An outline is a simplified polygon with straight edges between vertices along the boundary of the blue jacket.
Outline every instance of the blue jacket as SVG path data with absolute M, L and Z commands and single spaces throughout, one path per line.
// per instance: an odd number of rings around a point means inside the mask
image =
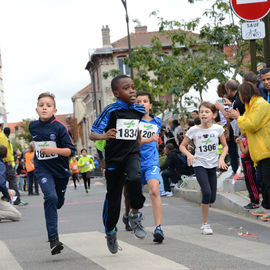
M 8 199 L 10 199 L 10 197 L 8 193 L 8 190 L 6 184 L 6 167 L 2 159 L 0 159 L 0 192 L 2 192 L 3 196 Z
M 31 122 L 29 126 L 29 130 L 31 134 L 36 146 L 40 142 L 48 143 L 49 142 L 55 143 L 57 148 L 69 148 L 71 151 L 71 156 L 73 156 L 76 149 L 74 145 L 71 137 L 67 128 L 64 124 L 60 122 L 52 115 L 51 119 L 46 122 L 39 120 Z M 50 159 L 40 159 L 36 156 L 40 154 L 36 148 L 34 162 L 35 166 L 35 174 L 43 173 L 46 172 L 51 173 L 54 177 L 61 178 L 65 178 L 71 175 L 69 168 L 69 159 L 70 158 L 58 155 Z

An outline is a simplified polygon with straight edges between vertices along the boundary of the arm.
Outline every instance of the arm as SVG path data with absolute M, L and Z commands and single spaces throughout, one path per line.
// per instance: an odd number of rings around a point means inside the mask
M 92 169 L 95 169 L 94 160 L 93 162 L 92 158 L 89 158 L 89 160 L 92 165 Z
M 240 149 L 243 155 L 247 156 L 249 154 L 249 150 L 248 146 L 244 146 L 242 139 L 238 137 L 236 140 L 236 143 L 239 144 Z
M 154 141 L 158 142 L 159 136 L 158 134 L 152 134 L 154 135 L 149 138 L 143 139 L 140 140 L 140 145 L 143 145 L 147 143 L 150 143 Z
M 224 160 L 228 152 L 228 145 L 227 145 L 224 133 L 219 137 L 221 143 L 223 147 L 223 151 L 221 156 L 220 157 L 218 161 L 218 168 L 227 169 L 228 167 Z
M 115 139 L 116 137 L 117 130 L 113 128 L 111 129 L 110 129 L 105 133 L 100 134 L 100 133 L 93 131 L 91 132 L 90 136 L 90 140 L 94 141 L 98 140 L 102 140 Z
M 183 154 L 187 156 L 187 160 L 188 166 L 191 166 L 193 162 L 196 158 L 196 157 L 191 154 L 187 149 L 188 148 L 186 148 L 188 144 L 190 141 L 190 139 L 186 136 L 185 135 L 184 139 L 181 144 L 179 148 L 179 149 Z

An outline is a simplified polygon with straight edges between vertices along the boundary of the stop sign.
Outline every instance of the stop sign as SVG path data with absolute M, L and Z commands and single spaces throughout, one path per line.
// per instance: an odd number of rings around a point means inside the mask
M 268 14 L 270 6 L 270 0 L 230 0 L 231 6 L 234 12 L 239 18 L 244 20 L 251 21 L 258 20 L 264 17 Z

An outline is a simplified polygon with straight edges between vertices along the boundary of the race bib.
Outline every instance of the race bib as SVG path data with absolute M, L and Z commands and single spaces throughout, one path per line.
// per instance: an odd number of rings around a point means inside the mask
M 72 166 L 72 168 L 73 170 L 77 170 L 79 168 L 77 167 L 79 166 L 76 165 Z
M 84 167 L 89 167 L 89 162 L 85 162 Z
M 117 131 L 116 138 L 116 139 L 127 140 L 136 140 L 137 138 L 138 132 L 139 120 L 135 119 L 117 119 L 116 126 Z
M 56 148 L 56 142 L 54 141 L 38 141 L 40 142 L 35 142 L 35 149 L 36 157 L 40 160 L 45 160 L 52 159 L 58 157 L 58 154 L 52 154 L 48 156 L 47 156 L 43 153 L 42 153 L 40 149 L 44 147 L 52 147 Z
M 143 122 L 140 122 L 139 127 L 140 132 L 142 140 L 143 139 L 149 138 L 151 137 L 158 132 L 158 127 L 157 125 Z

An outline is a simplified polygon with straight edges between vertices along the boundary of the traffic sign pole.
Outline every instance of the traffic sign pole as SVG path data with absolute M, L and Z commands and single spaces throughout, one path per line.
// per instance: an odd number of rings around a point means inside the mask
M 256 74 L 257 72 L 257 66 L 256 51 L 256 40 L 250 40 L 250 49 L 251 65 L 251 71 L 255 72 Z
M 270 25 L 270 18 L 269 13 L 263 20 L 265 24 L 265 34 L 266 34 L 264 39 L 263 40 L 264 56 L 264 62 L 265 62 L 267 67 L 270 67 L 270 35 L 269 31 Z

